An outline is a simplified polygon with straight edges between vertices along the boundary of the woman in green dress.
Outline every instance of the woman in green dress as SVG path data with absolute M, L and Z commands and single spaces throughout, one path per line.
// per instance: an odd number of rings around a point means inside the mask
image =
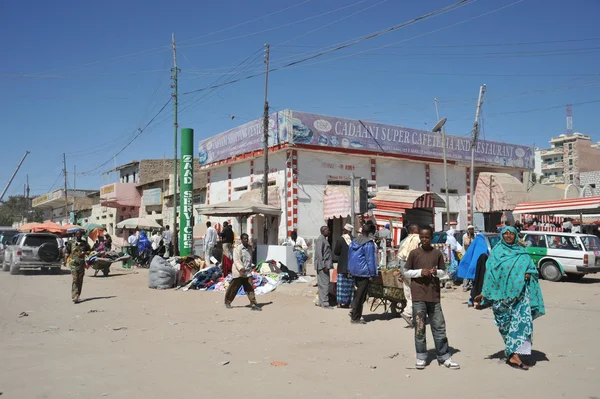
M 524 247 L 520 246 L 517 241 L 518 232 L 514 227 L 506 226 L 501 232 L 502 238 L 499 244 L 494 247 L 487 262 L 482 292 L 475 299 L 476 308 L 481 309 L 491 305 L 493 310 L 496 324 L 504 341 L 508 366 L 527 371 L 529 367 L 522 362 L 520 355 L 530 355 L 532 347 L 533 327 L 533 320 L 545 314 L 545 309 L 542 294 L 538 280 L 539 274 L 537 269 Z

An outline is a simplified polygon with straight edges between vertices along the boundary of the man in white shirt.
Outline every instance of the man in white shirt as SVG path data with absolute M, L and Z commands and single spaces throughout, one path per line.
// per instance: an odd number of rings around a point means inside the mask
M 173 256 L 174 254 L 172 246 L 172 233 L 170 230 L 170 226 L 166 225 L 162 236 L 166 250 L 165 257 Z
M 206 222 L 207 230 L 204 237 L 204 242 L 205 260 L 207 264 L 210 264 L 210 257 L 212 256 L 212 252 L 217 242 L 218 232 L 212 226 L 210 221 Z
M 138 238 L 135 233 L 136 232 L 132 232 L 128 239 L 128 242 L 130 246 L 137 247 L 138 242 Z

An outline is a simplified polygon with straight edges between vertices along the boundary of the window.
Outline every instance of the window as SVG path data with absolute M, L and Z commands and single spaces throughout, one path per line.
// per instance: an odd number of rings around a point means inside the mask
M 572 150 L 573 146 L 573 144 L 571 143 L 568 144 L 568 149 L 571 150 Z
M 581 246 L 577 241 L 576 237 L 555 235 L 548 235 L 548 247 L 552 249 L 574 250 L 578 250 L 580 251 L 584 249 Z
M 389 187 L 389 189 L 400 190 L 409 190 L 409 186 L 407 185 L 402 185 L 390 184 Z
M 587 251 L 595 251 L 600 250 L 600 238 L 590 235 L 582 235 L 580 237 Z
M 446 212 L 443 212 L 442 217 L 442 223 L 444 230 L 447 230 L 448 228 L 448 224 L 446 218 Z M 450 216 L 450 222 L 456 222 L 458 219 L 458 213 L 452 213 L 451 211 Z M 441 243 L 445 243 L 445 239 L 444 241 Z
M 268 182 L 268 186 L 276 186 L 276 182 L 275 180 L 271 180 Z
M 569 176 L 569 181 L 572 183 L 574 180 L 574 176 L 575 175 L 571 174 Z
M 248 190 L 248 186 L 239 186 L 234 188 L 234 192 L 244 191 Z
M 569 159 L 569 166 L 573 166 L 573 159 Z
M 590 188 L 595 189 L 596 188 L 596 184 L 594 183 L 590 184 L 589 183 Z
M 542 248 L 546 248 L 546 239 L 545 235 L 527 235 L 525 239 L 525 243 L 526 247 Z
M 449 188 L 448 190 L 448 194 L 452 194 L 456 195 L 458 194 L 458 190 L 457 189 L 453 189 Z M 445 188 L 441 188 L 440 191 L 443 194 L 447 193 Z

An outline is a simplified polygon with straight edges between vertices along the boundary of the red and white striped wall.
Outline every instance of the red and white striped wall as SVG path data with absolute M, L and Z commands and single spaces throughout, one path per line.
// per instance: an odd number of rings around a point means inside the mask
M 426 187 L 426 192 L 431 192 L 431 175 L 430 164 L 425 164 Z M 435 209 L 435 205 L 433 205 L 432 210 L 432 223 L 435 224 L 435 218 L 436 214 Z
M 249 219 L 249 235 L 252 239 L 254 232 L 254 228 L 255 218 L 256 217 L 252 216 Z M 254 160 L 250 160 L 250 185 L 251 187 L 254 182 Z
M 472 197 L 471 188 L 470 190 L 471 184 L 471 180 L 470 175 L 471 171 L 470 167 L 466 167 L 466 180 L 467 202 L 467 223 L 468 225 L 472 225 L 471 205 Z
M 286 191 L 287 213 L 287 230 L 288 236 L 292 231 L 297 230 L 298 220 L 298 155 L 297 150 L 288 150 L 286 153 L 286 166 L 287 184 Z
M 375 158 L 371 158 L 370 160 L 371 178 L 372 181 L 376 183 L 375 184 L 372 189 L 376 189 L 377 188 L 376 181 L 376 160 Z
M 230 166 L 228 166 L 228 201 L 231 201 L 232 187 L 232 167 Z

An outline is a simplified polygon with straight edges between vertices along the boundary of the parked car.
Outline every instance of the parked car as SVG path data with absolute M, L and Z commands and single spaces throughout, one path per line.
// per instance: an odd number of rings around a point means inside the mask
M 1 265 L 4 261 L 4 253 L 5 249 L 11 241 L 13 237 L 19 233 L 17 230 L 11 230 L 13 229 L 9 230 L 0 230 L 0 263 Z
M 9 271 L 13 275 L 18 274 L 21 269 L 40 269 L 44 271 L 59 272 L 62 265 L 62 255 L 59 246 L 59 242 L 60 238 L 53 234 L 45 233 L 19 233 L 13 237 L 10 243 L 5 250 L 4 260 L 2 264 L 3 271 Z
M 567 276 L 578 279 L 583 278 L 587 273 L 600 273 L 600 238 L 594 235 L 568 233 L 527 231 L 524 235 L 524 241 L 528 252 L 539 269 L 542 277 L 547 280 L 556 282 Z
M 441 231 L 437 232 L 434 232 L 432 239 L 432 244 L 444 244 L 446 243 L 447 235 L 446 231 Z M 463 235 L 467 232 L 463 230 L 455 230 L 455 232 L 454 236 L 461 245 L 463 245 Z

